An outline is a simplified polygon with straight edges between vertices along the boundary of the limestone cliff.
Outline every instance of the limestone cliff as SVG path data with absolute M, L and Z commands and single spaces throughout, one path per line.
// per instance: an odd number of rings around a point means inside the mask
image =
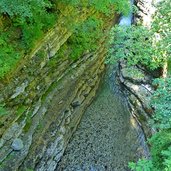
M 0 131 L 0 164 L 1 162 L 0 170 L 4 171 L 25 170 L 29 169 L 34 170 L 46 170 L 50 171 L 54 170 L 64 151 L 71 136 L 78 124 L 86 107 L 90 104 L 98 88 L 101 76 L 104 70 L 104 60 L 106 51 L 104 42 L 105 36 L 103 40 L 99 40 L 99 48 L 94 52 L 85 52 L 83 56 L 76 60 L 71 60 L 67 52 L 61 57 L 57 54 L 66 43 L 68 39 L 73 33 L 64 26 L 68 22 L 63 15 L 58 21 L 55 27 L 50 30 L 44 38 L 43 40 L 39 41 L 34 49 L 24 57 L 16 69 L 5 79 L 0 82 L 0 103 L 4 107 L 8 114 L 3 113 L 1 114 Z M 83 11 L 79 15 L 74 18 L 72 22 L 84 21 L 87 16 L 91 15 L 92 11 Z M 112 21 L 107 23 L 104 30 L 104 36 L 113 23 L 113 19 Z M 69 13 L 71 14 L 73 9 Z

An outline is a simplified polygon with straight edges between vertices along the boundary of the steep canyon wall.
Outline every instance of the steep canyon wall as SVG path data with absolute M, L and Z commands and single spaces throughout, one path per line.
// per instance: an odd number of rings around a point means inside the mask
M 96 93 L 99 85 L 101 76 L 105 68 L 104 61 L 106 50 L 104 40 L 105 42 L 105 35 L 103 40 L 99 40 L 99 46 L 95 52 L 87 52 L 81 57 L 76 60 L 71 59 L 67 52 L 60 58 L 58 54 L 61 49 L 66 43 L 68 39 L 73 33 L 64 26 L 68 22 L 65 15 L 60 17 L 56 26 L 49 31 L 42 40 L 38 42 L 35 48 L 21 60 L 17 68 L 5 79 L 0 82 L 0 103 L 5 108 L 4 113 L 1 114 L 0 129 L 0 170 L 4 171 L 25 170 L 29 169 L 34 170 L 46 170 L 50 171 L 54 170 L 63 153 L 72 134 L 76 128 L 86 108 L 91 102 Z M 94 11 L 82 11 L 70 21 L 72 22 L 83 22 Z M 104 36 L 114 22 L 114 17 L 111 16 L 104 28 Z M 66 9 L 70 16 L 74 10 Z

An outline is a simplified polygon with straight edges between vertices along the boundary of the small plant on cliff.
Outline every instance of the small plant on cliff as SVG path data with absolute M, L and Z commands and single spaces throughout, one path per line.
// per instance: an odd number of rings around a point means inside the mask
M 14 46 L 11 45 L 8 41 L 8 39 L 7 34 L 3 33 L 2 33 L 0 37 L 0 50 L 1 48 L 0 53 L 0 77 L 2 77 L 9 71 L 11 67 L 15 65 L 16 61 L 18 61 L 18 60 L 20 56 L 21 55 L 17 52 L 15 50 Z
M 103 33 L 102 30 L 103 21 L 94 17 L 90 17 L 82 24 L 78 26 L 75 30 L 73 35 L 69 38 L 68 42 L 70 45 L 72 50 L 71 57 L 72 59 L 76 59 L 82 55 L 82 54 L 88 50 L 89 51 L 94 51 L 97 47 L 97 40 L 103 36 L 102 33 Z
M 8 114 L 9 112 L 4 106 L 3 104 L 0 104 L 0 117 Z

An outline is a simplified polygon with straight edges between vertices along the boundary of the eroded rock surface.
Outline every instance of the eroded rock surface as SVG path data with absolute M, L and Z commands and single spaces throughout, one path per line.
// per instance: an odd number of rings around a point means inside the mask
M 135 0 L 136 5 L 138 8 L 138 12 L 135 17 L 135 23 L 140 23 L 145 26 L 150 27 L 152 22 L 153 17 L 151 16 L 155 13 L 155 9 L 153 5 L 153 0 Z
M 139 66 L 135 66 L 129 67 L 126 65 L 126 61 L 120 61 L 118 65 L 118 69 L 117 73 L 118 77 L 118 81 L 120 85 L 122 88 L 122 90 L 127 98 L 128 103 L 133 116 L 135 117 L 137 121 L 143 129 L 146 136 L 147 137 L 151 136 L 152 132 L 153 132 L 148 124 L 149 119 L 152 117 L 153 111 L 152 107 L 150 105 L 150 99 L 154 91 L 154 87 L 152 86 L 152 82 L 154 78 L 152 74 L 148 72 L 145 68 Z

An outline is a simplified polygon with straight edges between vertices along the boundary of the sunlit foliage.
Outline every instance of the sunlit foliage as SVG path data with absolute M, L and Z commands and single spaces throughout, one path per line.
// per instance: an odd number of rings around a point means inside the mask
M 151 69 L 155 69 L 159 67 L 163 64 L 163 60 L 162 56 L 158 55 L 162 52 L 159 52 L 156 46 L 157 45 L 153 45 L 153 33 L 149 30 L 146 28 L 142 26 L 132 26 L 128 27 L 116 26 L 111 32 L 111 36 L 109 52 L 107 63 L 114 63 L 119 60 L 122 59 L 126 60 L 129 66 L 134 65 L 140 64 L 145 66 Z
M 53 25 L 57 23 L 59 15 L 64 15 L 68 17 L 68 24 L 67 29 L 71 29 L 74 33 L 74 34 L 70 41 L 74 47 L 73 50 L 78 49 L 70 56 L 75 59 L 79 57 L 85 50 L 92 50 L 96 46 L 97 40 L 97 36 L 96 31 L 99 35 L 99 30 L 101 29 L 101 25 L 97 24 L 102 21 L 96 21 L 101 20 L 100 15 L 101 14 L 108 16 L 114 14 L 114 11 L 119 13 L 123 13 L 125 14 L 129 12 L 129 5 L 128 0 L 118 1 L 120 0 L 108 0 L 104 1 L 90 0 L 29 0 L 12 0 L 0 0 L 0 49 L 1 47 L 0 56 L 0 78 L 4 77 L 12 68 L 14 68 L 18 61 L 36 45 L 36 44 Z M 77 13 L 84 8 L 88 10 L 93 10 L 95 14 L 99 15 L 94 15 L 95 19 L 88 19 L 83 22 L 76 25 L 73 22 L 74 16 L 69 16 L 69 14 L 65 14 L 60 7 L 59 4 L 64 7 L 68 5 L 72 6 Z M 78 47 L 78 43 L 81 45 Z

